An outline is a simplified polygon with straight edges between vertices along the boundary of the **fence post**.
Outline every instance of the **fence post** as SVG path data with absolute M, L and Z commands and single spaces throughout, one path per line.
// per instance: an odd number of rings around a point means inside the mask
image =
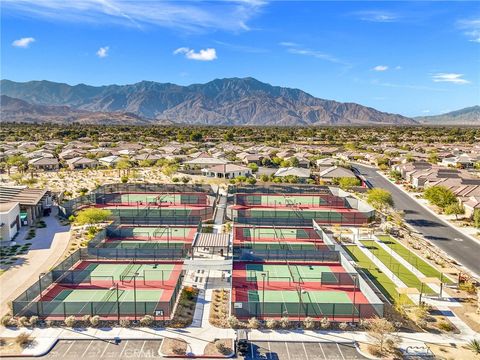
M 332 319 L 335 320 L 335 303 L 333 303 L 333 309 L 332 307 L 333 312 L 332 310 L 332 317 L 333 315 Z
M 66 313 L 66 302 L 63 302 L 63 306 L 64 320 L 65 320 L 67 316 Z

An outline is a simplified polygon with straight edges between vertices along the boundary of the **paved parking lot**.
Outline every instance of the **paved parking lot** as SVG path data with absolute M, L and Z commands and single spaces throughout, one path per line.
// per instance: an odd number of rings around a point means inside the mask
M 98 340 L 60 340 L 48 354 L 40 358 L 45 360 L 56 359 L 74 360 L 91 359 L 113 359 L 117 360 L 136 359 L 163 359 L 159 354 L 159 349 L 161 344 L 161 340 L 123 340 L 118 344 L 114 344 L 113 342 Z
M 256 341 L 251 343 L 250 351 L 244 358 L 248 360 L 336 360 L 357 360 L 368 359 L 357 352 L 354 344 L 348 343 L 335 343 L 301 342 L 264 342 Z

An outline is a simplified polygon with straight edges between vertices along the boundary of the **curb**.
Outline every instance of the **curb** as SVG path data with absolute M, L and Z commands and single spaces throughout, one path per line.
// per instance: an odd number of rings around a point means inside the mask
M 47 355 L 61 339 L 57 338 L 51 343 L 49 347 L 42 352 L 41 353 L 33 354 L 17 354 L 2 356 L 2 358 L 22 358 L 26 357 L 30 358 L 41 357 Z
M 360 349 L 359 343 L 356 341 L 355 340 L 354 345 L 358 353 L 364 357 L 373 360 L 380 360 L 382 359 L 373 356 L 364 352 Z
M 448 227 L 460 233 L 464 236 L 468 238 L 475 243 L 480 244 L 480 241 L 468 234 L 465 234 L 454 226 L 448 221 L 441 218 L 435 212 L 425 205 L 420 202 L 412 196 L 402 187 L 396 184 L 391 182 L 384 174 L 379 171 L 375 172 L 388 181 L 399 190 L 407 196 L 413 201 L 434 216 L 439 221 Z M 452 258 L 448 253 L 438 247 L 435 243 L 428 239 L 422 234 L 421 234 L 424 239 L 430 244 L 438 248 L 459 264 L 465 269 L 469 271 L 474 277 L 480 277 L 480 275 L 468 268 L 461 262 L 456 259 Z M 413 228 L 410 224 L 406 223 L 409 227 L 413 229 L 418 233 L 418 231 Z
M 471 240 L 480 244 L 480 240 L 476 238 L 469 234 L 464 233 L 455 226 L 450 223 L 449 221 L 442 218 L 434 211 L 424 204 L 420 202 L 413 196 L 402 187 L 397 185 L 396 183 L 392 183 L 384 174 L 378 171 L 377 172 L 378 174 L 390 182 L 401 191 L 408 196 L 419 205 L 423 207 L 424 209 L 428 211 L 437 218 L 448 226 L 454 229 L 459 232 L 464 236 L 468 237 Z

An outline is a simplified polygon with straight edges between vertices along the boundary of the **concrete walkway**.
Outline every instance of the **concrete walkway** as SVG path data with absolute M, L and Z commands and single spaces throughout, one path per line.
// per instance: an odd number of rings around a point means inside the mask
M 28 228 L 17 243 L 20 245 L 30 241 L 32 245 L 26 254 L 17 256 L 20 259 L 0 276 L 0 314 L 3 315 L 9 311 L 8 304 L 29 287 L 37 280 L 40 273 L 47 271 L 56 264 L 67 248 L 70 238 L 70 226 L 62 226 L 56 218 L 58 210 L 55 206 L 50 217 L 43 217 L 42 220 L 46 222 L 47 228 L 36 228 L 36 237 L 26 242 L 25 237 L 28 232 Z
M 80 329 L 63 328 L 29 329 L 4 329 L 0 331 L 0 337 L 14 337 L 23 332 L 29 333 L 35 340 L 32 346 L 24 350 L 21 354 L 39 356 L 48 352 L 55 344 L 57 340 L 93 339 L 112 340 L 117 337 L 123 340 L 136 339 L 150 340 L 155 339 L 161 339 L 166 337 L 183 339 L 190 344 L 190 350 L 193 354 L 201 355 L 206 345 L 216 338 L 235 338 L 235 331 L 231 329 L 221 329 L 210 326 L 201 328 L 169 329 L 132 328 Z M 284 341 L 307 342 L 356 342 L 367 343 L 371 342 L 366 332 L 356 332 L 297 330 L 249 330 L 249 339 L 256 341 Z M 466 343 L 474 339 L 477 334 L 458 334 L 403 333 L 399 331 L 398 335 L 401 341 L 401 346 L 404 350 L 407 346 L 417 346 L 425 344 L 443 344 L 454 343 L 458 345 Z

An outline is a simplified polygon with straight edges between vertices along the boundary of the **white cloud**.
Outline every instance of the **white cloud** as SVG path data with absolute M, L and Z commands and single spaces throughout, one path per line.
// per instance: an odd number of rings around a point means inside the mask
M 104 58 L 108 56 L 109 46 L 104 46 L 106 47 L 100 47 L 96 54 L 99 58 Z
M 359 11 L 352 14 L 362 21 L 385 23 L 395 22 L 399 20 L 400 16 L 391 12 L 389 12 L 381 10 L 371 10 L 367 11 Z
M 387 70 L 390 68 L 386 65 L 378 65 L 373 68 L 374 71 L 382 72 Z
M 469 39 L 469 41 L 473 42 L 480 43 L 480 18 L 476 19 L 469 19 L 461 20 L 458 22 L 458 26 L 464 31 L 464 35 L 466 35 Z
M 12 42 L 12 46 L 17 47 L 24 48 L 28 48 L 31 43 L 35 42 L 35 39 L 32 37 L 24 37 L 26 38 L 21 38 L 16 40 Z
M 246 31 L 250 29 L 248 23 L 252 18 L 259 14 L 267 2 L 259 0 L 236 0 L 204 2 L 200 1 L 187 1 L 165 0 L 160 1 L 142 0 L 129 1 L 121 0 L 70 0 L 66 1 L 52 0 L 2 0 L 2 12 L 57 21 L 84 22 L 99 24 L 112 24 L 141 28 L 145 26 L 158 26 L 183 30 L 190 32 L 209 30 Z
M 426 110 L 422 110 L 422 113 L 427 114 L 431 112 L 429 109 L 424 109 Z
M 463 78 L 464 74 L 452 73 L 437 73 L 432 75 L 432 80 L 435 82 L 447 82 L 457 84 L 467 84 L 471 82 Z
M 304 47 L 299 44 L 291 42 L 280 42 L 279 45 L 285 47 L 289 53 L 299 55 L 308 56 L 323 60 L 334 63 L 350 66 L 350 65 L 346 63 L 327 53 L 322 52 L 317 50 L 311 49 Z
M 196 52 L 192 49 L 186 47 L 182 47 L 177 49 L 173 52 L 174 55 L 181 54 L 185 54 L 186 58 L 191 60 L 206 61 L 211 61 L 217 59 L 216 51 L 214 48 L 200 49 L 200 51 Z

